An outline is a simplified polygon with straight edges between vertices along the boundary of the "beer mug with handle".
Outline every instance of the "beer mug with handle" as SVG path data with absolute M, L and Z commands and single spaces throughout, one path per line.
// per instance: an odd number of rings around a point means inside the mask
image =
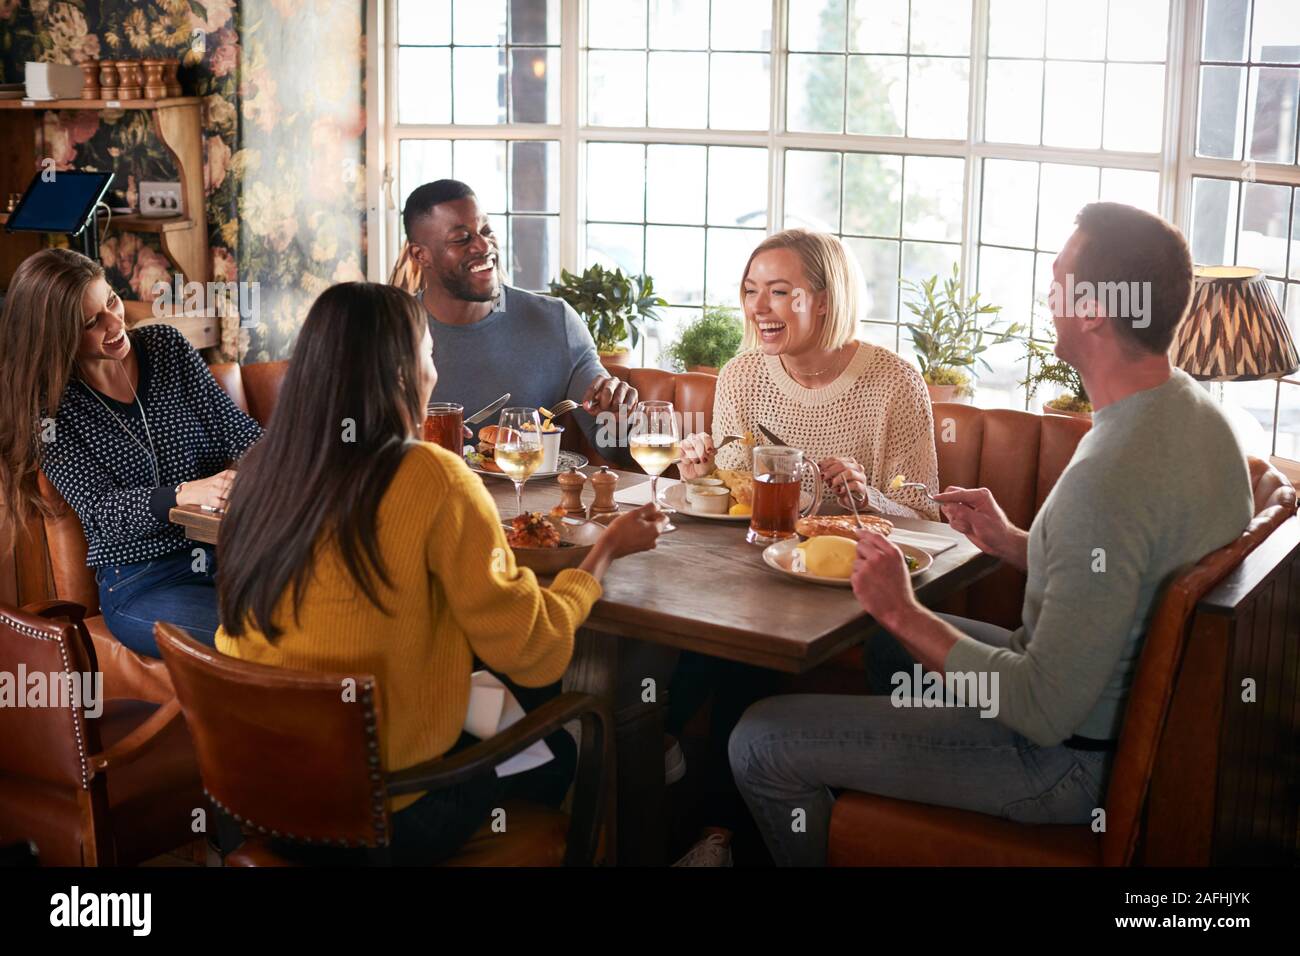
M 822 479 L 820 471 L 814 462 L 806 459 L 802 449 L 785 446 L 757 446 L 753 452 L 753 497 L 751 521 L 747 536 L 749 543 L 766 545 L 795 536 L 797 519 L 817 513 L 822 495 Z M 815 488 L 811 501 L 806 509 L 800 509 L 800 495 L 802 480 L 809 472 L 813 476 Z

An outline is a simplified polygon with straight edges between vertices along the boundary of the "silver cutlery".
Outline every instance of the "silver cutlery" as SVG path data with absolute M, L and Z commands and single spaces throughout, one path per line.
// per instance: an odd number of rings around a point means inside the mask
M 756 426 L 768 442 L 775 446 L 788 447 L 788 443 L 783 440 L 768 428 L 761 424 Z
M 487 406 L 469 416 L 464 419 L 465 425 L 476 424 L 486 419 L 501 410 L 511 400 L 511 393 L 506 393 Z

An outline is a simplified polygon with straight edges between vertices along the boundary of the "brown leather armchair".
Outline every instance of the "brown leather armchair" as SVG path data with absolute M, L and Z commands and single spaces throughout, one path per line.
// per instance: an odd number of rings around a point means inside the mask
M 275 840 L 329 847 L 367 848 L 371 862 L 386 863 L 391 826 L 387 797 L 452 786 L 482 774 L 574 719 L 582 721 L 581 743 L 571 816 L 525 804 L 506 802 L 507 830 L 495 834 L 486 824 L 447 865 L 520 866 L 588 865 L 596 861 L 599 846 L 615 847 L 614 839 L 601 840 L 602 823 L 612 830 L 614 817 L 609 811 L 613 776 L 612 719 L 605 704 L 590 696 L 567 692 L 551 700 L 502 733 L 457 754 L 394 772 L 384 769 L 377 731 L 383 720 L 373 676 L 362 674 L 323 674 L 271 667 L 226 657 L 198 644 L 172 625 L 158 623 L 154 631 L 192 735 L 207 795 L 244 828 L 246 843 L 225 857 L 226 866 L 293 865 L 276 849 Z M 340 688 L 354 687 L 355 699 L 346 702 Z
M 40 489 L 50 514 L 44 517 L 44 528 L 54 595 L 60 601 L 78 604 L 85 608 L 85 625 L 94 643 L 96 653 L 104 673 L 105 689 L 110 698 L 126 698 L 163 704 L 174 696 L 169 675 L 162 661 L 137 654 L 120 643 L 109 631 L 99 610 L 98 591 L 93 570 L 86 566 L 86 541 L 78 518 L 42 473 L 39 477 Z M 222 364 L 210 366 L 211 373 L 237 405 L 265 427 L 274 408 L 288 363 L 284 361 L 245 366 Z
M 1151 832 L 1187 824 L 1186 819 L 1174 824 L 1174 814 L 1146 814 L 1147 798 L 1157 766 L 1184 768 L 1199 761 L 1182 752 L 1172 759 L 1169 751 L 1212 747 L 1211 742 L 1185 733 L 1168 717 L 1180 681 L 1195 682 L 1199 677 L 1180 673 L 1191 618 L 1198 602 L 1286 522 L 1296 520 L 1296 492 L 1281 474 L 1259 459 L 1249 459 L 1257 514 L 1239 539 L 1210 554 L 1175 579 L 1162 595 L 1146 638 L 1131 691 L 1105 801 L 1105 832 L 1097 834 L 1087 825 L 1027 825 L 971 811 L 946 808 L 855 792 L 843 793 L 833 806 L 827 856 L 830 865 L 973 865 L 1026 865 L 1030 866 L 1168 864 L 1160 855 L 1138 856 L 1139 841 L 1166 848 L 1179 844 L 1178 834 Z M 1223 688 L 1204 688 L 1200 711 L 1214 704 Z M 1168 792 L 1179 789 L 1167 779 L 1160 782 Z M 1204 821 L 1198 821 L 1197 830 L 1208 829 Z
M 0 846 L 20 839 L 34 842 L 42 864 L 80 866 L 135 864 L 194 841 L 193 810 L 206 807 L 193 754 L 176 701 L 160 706 L 139 701 L 105 700 L 101 716 L 89 718 L 80 706 L 0 707 Z M 23 664 L 28 674 L 94 674 L 97 667 L 95 650 L 81 622 L 81 607 L 50 601 L 15 611 L 0 605 L 0 670 L 13 674 Z

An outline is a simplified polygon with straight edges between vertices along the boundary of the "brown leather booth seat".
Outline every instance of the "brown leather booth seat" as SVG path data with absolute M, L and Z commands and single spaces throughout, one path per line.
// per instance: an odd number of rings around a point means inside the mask
M 117 641 L 108 630 L 99 611 L 98 592 L 93 569 L 86 567 L 86 542 L 78 517 L 43 475 L 39 476 L 41 491 L 52 514 L 44 518 L 44 530 L 55 599 L 80 605 L 86 609 L 85 625 L 92 639 L 105 682 L 105 690 L 110 698 L 125 698 L 162 703 L 173 697 L 171 680 L 161 661 L 136 654 Z M 222 364 L 209 366 L 214 377 L 239 406 L 266 427 L 274 408 L 288 362 L 274 362 L 245 366 Z
M 1089 825 L 1041 826 L 1022 824 L 971 811 L 940 807 L 856 792 L 842 793 L 833 807 L 827 856 L 831 865 L 971 865 L 1171 865 L 1208 862 L 1183 844 L 1207 845 L 1213 827 L 1214 803 L 1195 791 L 1214 784 L 1220 721 L 1212 717 L 1202 728 L 1190 728 L 1190 718 L 1213 713 L 1223 700 L 1226 681 L 1207 687 L 1198 667 L 1182 667 L 1193 614 L 1202 598 L 1288 522 L 1296 526 L 1296 493 L 1284 477 L 1259 459 L 1250 460 L 1257 515 L 1238 539 L 1210 554 L 1174 580 L 1161 597 L 1147 634 L 1130 694 L 1105 800 L 1105 830 L 1095 834 Z M 1166 794 L 1164 812 L 1149 812 L 1147 796 L 1160 790 Z M 1193 804 L 1192 812 L 1168 812 L 1168 798 Z M 1263 561 L 1296 561 L 1294 546 L 1290 555 L 1262 554 Z M 1298 618 L 1291 602 L 1291 628 Z

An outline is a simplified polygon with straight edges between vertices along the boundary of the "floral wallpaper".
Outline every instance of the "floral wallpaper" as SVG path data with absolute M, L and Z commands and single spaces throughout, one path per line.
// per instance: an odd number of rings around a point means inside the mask
M 213 281 L 258 283 L 258 324 L 245 329 L 230 320 L 223 331 L 222 357 L 257 362 L 286 358 L 308 307 L 319 291 L 333 282 L 364 278 L 364 1 L 355 0 L 0 0 L 0 80 L 21 81 L 26 61 L 75 62 L 98 58 L 180 57 L 183 92 L 203 98 L 204 178 Z M 146 111 L 47 113 L 37 157 L 52 157 L 59 167 L 116 171 L 114 185 L 134 207 L 138 182 L 178 178 L 170 156 L 152 133 Z M 113 283 L 125 298 L 146 299 L 155 282 L 174 273 L 153 236 L 112 230 L 101 244 L 101 257 Z

